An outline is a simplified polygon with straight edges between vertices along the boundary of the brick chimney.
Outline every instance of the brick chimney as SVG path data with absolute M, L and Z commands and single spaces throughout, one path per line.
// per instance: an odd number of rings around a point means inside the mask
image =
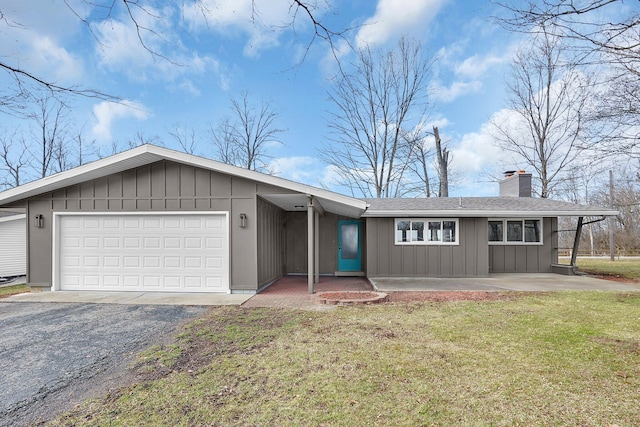
M 499 182 L 500 188 L 499 193 L 500 197 L 531 197 L 532 193 L 532 174 L 527 173 L 523 170 L 517 171 L 506 171 L 504 179 Z

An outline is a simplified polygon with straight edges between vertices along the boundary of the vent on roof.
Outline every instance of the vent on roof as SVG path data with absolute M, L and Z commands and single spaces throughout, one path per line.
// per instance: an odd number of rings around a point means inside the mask
M 505 178 L 500 183 L 500 190 L 499 195 L 502 197 L 531 197 L 532 191 L 532 174 L 527 173 L 523 170 L 517 171 L 505 171 Z

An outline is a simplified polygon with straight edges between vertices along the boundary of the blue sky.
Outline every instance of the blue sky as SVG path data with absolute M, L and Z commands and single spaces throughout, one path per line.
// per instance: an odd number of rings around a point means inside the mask
M 0 53 L 8 61 L 44 78 L 68 85 L 79 85 L 121 97 L 125 102 L 117 104 L 95 99 L 71 99 L 73 125 L 82 129 L 85 140 L 92 140 L 107 151 L 113 141 L 123 144 L 138 132 L 148 139 L 157 136 L 168 148 L 179 148 L 167 134 L 175 125 L 197 131 L 200 141 L 195 153 L 212 157 L 213 148 L 206 138 L 206 129 L 228 114 L 229 98 L 247 92 L 251 101 L 270 100 L 280 115 L 278 126 L 287 130 L 269 151 L 273 158 L 273 169 L 282 177 L 332 189 L 329 168 L 319 160 L 317 150 L 327 139 L 326 113 L 333 107 L 327 100 L 328 79 L 336 69 L 327 44 L 317 39 L 300 62 L 311 36 L 310 22 L 301 14 L 293 27 L 282 25 L 291 20 L 288 0 L 255 0 L 256 18 L 251 22 L 251 0 L 205 1 L 211 14 L 206 21 L 189 0 L 156 5 L 153 14 L 138 14 L 141 23 L 155 32 L 144 37 L 150 47 L 173 61 L 153 57 L 138 41 L 130 20 L 117 8 L 108 16 L 78 0 L 70 1 L 78 14 L 89 21 L 93 33 L 59 0 L 4 0 L 1 11 L 18 25 L 0 24 Z M 421 41 L 425 50 L 437 58 L 431 85 L 432 119 L 453 154 L 452 196 L 496 195 L 498 185 L 487 175 L 503 169 L 504 156 L 493 146 L 486 123 L 505 106 L 504 79 L 513 53 L 524 36 L 505 32 L 492 18 L 505 12 L 493 2 L 470 0 L 331 0 L 331 9 L 316 12 L 326 26 L 337 29 L 356 27 L 346 36 L 355 47 L 365 43 L 382 48 L 392 47 L 403 34 Z M 5 129 L 26 128 L 25 120 L 0 114 L 0 126 Z M 347 63 L 354 55 L 346 50 L 341 59 Z M 2 75 L 0 84 L 12 84 Z

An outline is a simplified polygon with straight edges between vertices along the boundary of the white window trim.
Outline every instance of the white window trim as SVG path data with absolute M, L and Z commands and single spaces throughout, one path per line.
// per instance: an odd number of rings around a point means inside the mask
M 393 225 L 393 239 L 395 245 L 406 246 L 456 246 L 460 244 L 459 239 L 459 218 L 423 218 L 417 217 L 415 218 L 395 218 Z M 397 228 L 398 221 L 425 222 L 425 237 L 426 235 L 426 223 L 431 222 L 438 222 L 451 221 L 455 223 L 455 242 L 431 241 L 426 240 L 422 241 L 399 242 L 396 238 Z
M 508 246 L 506 245 L 527 246 L 540 246 L 544 244 L 544 223 L 543 218 L 528 218 L 489 218 L 487 224 L 487 238 L 488 236 L 488 222 L 493 221 L 502 221 L 503 225 L 503 241 L 488 241 L 489 245 Z M 522 222 L 524 227 L 524 221 L 529 220 L 539 221 L 540 225 L 540 242 L 528 242 L 522 241 L 518 242 L 512 241 L 507 241 L 506 225 L 508 221 L 518 221 Z M 524 239 L 524 233 L 523 236 Z

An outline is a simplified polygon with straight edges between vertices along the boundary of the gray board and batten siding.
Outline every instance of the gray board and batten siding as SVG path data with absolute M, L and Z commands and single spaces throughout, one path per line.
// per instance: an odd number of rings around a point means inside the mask
M 459 244 L 453 245 L 396 245 L 395 240 L 395 218 L 366 218 L 366 244 L 367 274 L 370 277 L 484 277 L 488 276 L 487 223 L 486 218 L 459 218 Z
M 366 227 L 366 239 L 367 275 L 371 277 L 486 277 L 491 273 L 551 273 L 552 265 L 558 263 L 557 236 L 557 218 L 543 218 L 543 244 L 488 244 L 488 218 L 471 218 L 461 217 L 459 221 L 459 245 L 397 245 L 394 240 L 395 236 L 394 218 L 367 218 Z
M 41 213 L 44 217 L 44 228 L 37 228 L 30 224 L 28 239 L 29 260 L 39 260 L 28 264 L 29 283 L 44 285 L 52 283 L 52 237 L 51 226 L 54 212 L 134 212 L 165 211 L 169 212 L 190 211 L 229 211 L 230 224 L 230 291 L 257 291 L 259 282 L 265 282 L 277 277 L 282 269 L 282 257 L 272 250 L 272 244 L 282 247 L 282 239 L 278 240 L 282 214 L 277 207 L 267 208 L 268 202 L 261 201 L 261 216 L 258 221 L 258 192 L 286 193 L 287 189 L 277 188 L 258 182 L 184 164 L 164 160 L 158 162 L 102 177 L 29 198 L 25 201 L 17 203 L 27 208 L 27 219 Z M 239 213 L 246 213 L 249 219 L 247 227 L 239 227 Z
M 552 273 L 552 265 L 558 263 L 558 221 L 556 217 L 543 217 L 542 234 L 542 244 L 492 244 L 488 246 L 489 250 L 489 273 Z

